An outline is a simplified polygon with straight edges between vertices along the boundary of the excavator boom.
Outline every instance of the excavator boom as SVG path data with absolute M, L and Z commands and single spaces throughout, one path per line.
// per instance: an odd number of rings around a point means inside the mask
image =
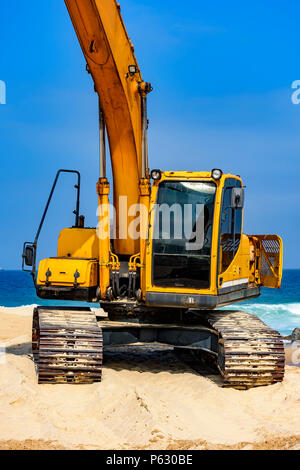
M 65 0 L 65 1 L 87 63 L 87 67 L 92 76 L 103 113 L 108 135 L 110 150 L 114 184 L 114 203 L 116 212 L 117 234 L 119 233 L 119 205 L 120 197 L 127 197 L 128 208 L 139 203 L 140 194 L 139 189 L 139 181 L 146 176 L 143 166 L 142 144 L 143 136 L 143 97 L 150 86 L 143 83 L 142 78 L 134 52 L 134 48 L 127 34 L 120 12 L 120 5 L 114 0 Z M 118 255 L 132 255 L 139 252 L 139 241 L 117 236 L 114 249 Z M 130 216 L 127 220 L 127 228 L 130 223 Z

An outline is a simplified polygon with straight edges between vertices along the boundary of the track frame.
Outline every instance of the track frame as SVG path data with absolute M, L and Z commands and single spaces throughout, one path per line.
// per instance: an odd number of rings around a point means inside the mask
M 223 386 L 242 389 L 274 384 L 283 381 L 285 366 L 284 342 L 279 333 L 266 325 L 254 315 L 240 311 L 204 311 L 194 310 L 187 313 L 182 321 L 159 323 L 155 314 L 152 320 L 141 320 L 139 317 L 113 321 L 104 316 L 96 316 L 95 312 L 85 308 L 51 307 L 39 307 L 34 311 L 33 326 L 33 351 L 40 383 L 89 383 L 100 382 L 102 378 L 103 347 L 145 344 L 153 343 L 172 346 L 177 350 L 185 349 L 206 357 L 208 365 L 215 364 L 223 378 Z

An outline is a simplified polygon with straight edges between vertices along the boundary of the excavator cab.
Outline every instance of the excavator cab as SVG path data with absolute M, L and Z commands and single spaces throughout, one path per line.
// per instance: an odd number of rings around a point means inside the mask
M 155 181 L 152 192 L 152 205 L 147 260 L 147 282 L 146 303 L 153 306 L 210 309 L 259 296 L 262 279 L 258 274 L 261 253 L 259 239 L 243 235 L 244 188 L 241 178 L 233 175 L 224 175 L 220 169 L 207 173 L 184 172 L 178 173 L 170 172 L 160 173 L 160 179 Z M 282 265 L 280 260 L 282 243 L 279 237 L 271 236 L 273 243 L 277 244 L 277 256 L 272 261 L 270 284 L 274 287 L 280 287 Z M 252 260 L 249 258 L 252 251 Z

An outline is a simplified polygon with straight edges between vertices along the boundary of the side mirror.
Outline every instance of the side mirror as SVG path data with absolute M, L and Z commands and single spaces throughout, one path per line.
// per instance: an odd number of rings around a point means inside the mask
M 33 267 L 34 259 L 34 247 L 30 245 L 26 245 L 28 246 L 25 246 L 23 254 L 23 259 L 26 266 Z
M 231 197 L 231 208 L 234 209 L 242 209 L 244 208 L 245 194 L 244 189 L 242 188 L 232 188 Z

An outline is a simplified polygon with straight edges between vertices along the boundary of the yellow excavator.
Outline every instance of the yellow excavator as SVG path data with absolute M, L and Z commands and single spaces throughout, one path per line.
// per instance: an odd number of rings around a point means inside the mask
M 91 302 L 100 305 L 106 315 L 85 307 L 37 307 L 33 319 L 33 351 L 37 367 L 39 383 L 90 383 L 102 380 L 103 346 L 143 343 L 158 343 L 189 350 L 197 360 L 204 357 L 218 367 L 225 386 L 243 389 L 283 381 L 285 364 L 284 347 L 281 335 L 254 316 L 243 311 L 217 310 L 233 303 L 259 297 L 262 287 L 280 288 L 282 275 L 282 239 L 275 235 L 244 235 L 243 229 L 244 187 L 241 177 L 231 174 L 225 174 L 219 168 L 202 171 L 166 171 L 149 169 L 147 99 L 152 90 L 151 84 L 144 81 L 134 53 L 134 48 L 123 23 L 120 6 L 115 0 L 64 0 L 79 41 L 99 99 L 100 155 L 100 177 L 97 185 L 99 225 L 95 228 L 85 228 L 85 217 L 80 215 L 80 175 L 78 171 L 60 170 L 56 177 L 34 242 L 23 244 L 23 269 L 32 273 L 38 297 L 45 299 Z M 77 197 L 74 226 L 60 231 L 57 256 L 41 261 L 37 272 L 36 263 L 38 241 L 59 177 L 65 173 L 74 173 Z M 106 133 L 108 138 L 113 178 L 113 206 L 109 203 L 110 189 L 106 171 Z

